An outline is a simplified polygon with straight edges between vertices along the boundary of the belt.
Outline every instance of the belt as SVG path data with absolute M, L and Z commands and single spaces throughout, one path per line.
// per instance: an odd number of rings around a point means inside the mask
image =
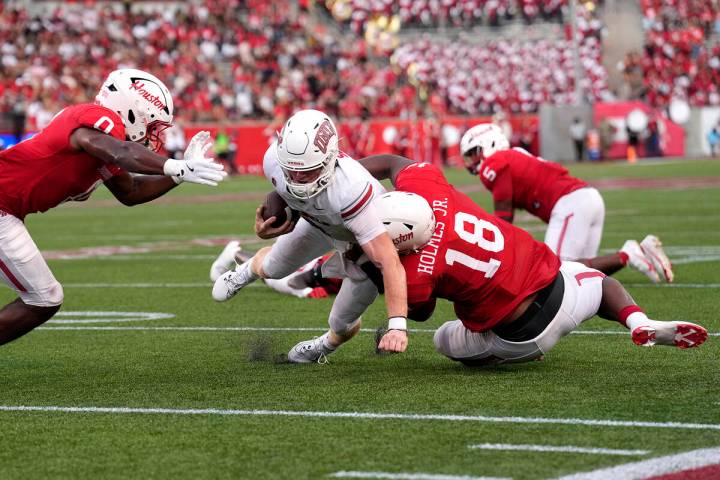
M 564 294 L 564 281 L 562 275 L 559 271 L 554 280 L 547 286 L 537 292 L 537 296 L 522 315 L 510 323 L 496 325 L 491 330 L 502 339 L 513 342 L 520 342 L 532 340 L 541 334 L 555 317 L 560 308 Z

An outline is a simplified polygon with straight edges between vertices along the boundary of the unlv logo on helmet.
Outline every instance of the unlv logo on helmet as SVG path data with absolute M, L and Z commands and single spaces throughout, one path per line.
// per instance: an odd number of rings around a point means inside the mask
M 327 148 L 330 140 L 335 134 L 334 128 L 333 128 L 329 119 L 325 119 L 322 123 L 318 129 L 317 133 L 314 140 L 314 144 L 323 154 L 327 153 Z

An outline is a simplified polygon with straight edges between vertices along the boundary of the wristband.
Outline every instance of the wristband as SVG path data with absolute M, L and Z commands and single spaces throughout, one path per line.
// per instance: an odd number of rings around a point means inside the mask
M 166 176 L 176 176 L 180 177 L 184 176 L 184 172 L 185 162 L 179 160 L 167 159 L 163 166 L 163 174 Z
M 393 316 L 388 319 L 388 330 L 398 330 L 407 331 L 407 318 L 403 316 Z

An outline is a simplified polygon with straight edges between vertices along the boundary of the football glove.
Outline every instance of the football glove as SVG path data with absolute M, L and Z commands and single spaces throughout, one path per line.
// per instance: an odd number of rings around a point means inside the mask
M 215 186 L 227 176 L 221 164 L 215 162 L 213 158 L 207 158 L 206 154 L 213 144 L 208 131 L 201 131 L 194 135 L 185 151 L 183 160 L 168 159 L 164 165 L 164 175 L 171 176 L 176 183 L 187 182 Z

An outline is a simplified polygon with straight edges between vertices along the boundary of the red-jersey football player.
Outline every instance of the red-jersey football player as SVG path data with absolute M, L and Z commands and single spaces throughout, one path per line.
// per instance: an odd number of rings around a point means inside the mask
M 673 274 L 670 262 L 662 249 L 662 244 L 656 236 L 648 235 L 641 243 L 629 239 L 616 254 L 597 257 L 602 234 L 605 214 L 604 202 L 599 192 L 583 181 L 571 176 L 563 166 L 534 156 L 520 148 L 511 148 L 508 140 L 497 125 L 489 123 L 475 125 L 464 134 L 461 140 L 461 150 L 466 167 L 471 174 L 478 175 L 485 186 L 493 195 L 495 215 L 512 224 L 515 209 L 520 208 L 548 223 L 544 241 L 561 259 L 580 262 L 609 274 L 629 265 L 644 273 L 655 283 L 662 281 L 672 282 Z
M 440 327 L 433 338 L 437 350 L 451 359 L 470 365 L 483 365 L 506 362 L 523 362 L 538 358 L 549 350 L 564 336 L 595 315 L 620 322 L 631 330 L 633 342 L 640 345 L 674 345 L 681 348 L 696 347 L 706 339 L 707 331 L 702 327 L 688 322 L 665 322 L 650 320 L 636 304 L 618 281 L 581 263 L 561 260 L 548 246 L 535 240 L 525 231 L 487 213 L 469 198 L 450 185 L 437 167 L 390 155 L 378 155 L 362 159 L 360 163 L 378 179 L 390 178 L 397 189 L 376 199 L 376 208 L 382 213 L 383 222 L 400 252 L 407 279 L 409 318 L 421 321 L 431 317 L 437 297 L 452 301 L 458 320 L 447 322 Z
M 224 178 L 223 167 L 204 156 L 211 145 L 208 132 L 200 132 L 191 140 L 183 160 L 171 160 L 154 152 L 161 146 L 159 133 L 171 124 L 173 116 L 173 102 L 169 91 L 161 81 L 148 73 L 132 69 L 112 71 L 102 86 L 94 104 L 83 104 L 67 107 L 55 116 L 48 126 L 33 137 L 0 153 L 0 278 L 20 296 L 0 310 L 0 345 L 16 339 L 49 319 L 57 312 L 63 300 L 63 291 L 22 222 L 27 214 L 46 211 L 68 200 L 85 200 L 99 184 L 103 183 L 121 203 L 130 206 L 150 201 L 162 195 L 183 181 L 213 185 Z M 136 177 L 129 172 L 144 174 Z

